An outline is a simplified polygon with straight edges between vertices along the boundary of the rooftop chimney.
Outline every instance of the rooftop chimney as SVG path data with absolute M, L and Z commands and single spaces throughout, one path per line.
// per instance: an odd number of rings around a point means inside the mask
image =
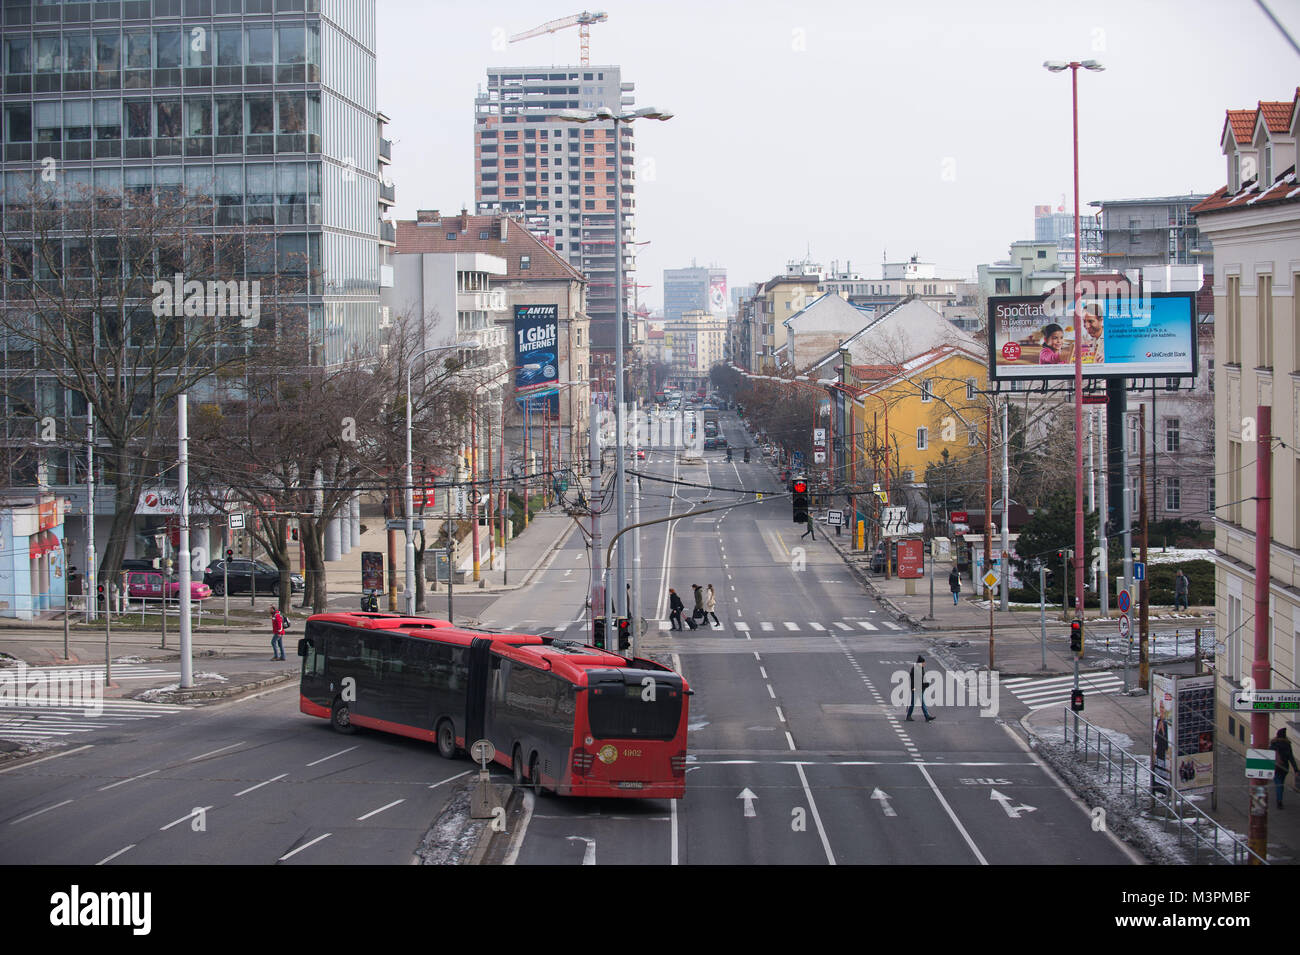
M 503 215 L 498 218 L 498 240 L 503 243 L 507 241 L 508 227 L 508 220 L 506 216 Z
M 438 210 L 417 210 L 417 226 L 439 226 L 441 223 L 441 218 Z
M 463 206 L 459 218 L 459 232 L 464 233 L 468 232 L 469 222 L 469 217 L 466 207 Z

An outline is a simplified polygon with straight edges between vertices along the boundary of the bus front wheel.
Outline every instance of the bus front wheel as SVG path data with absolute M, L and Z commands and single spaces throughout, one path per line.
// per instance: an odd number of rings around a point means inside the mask
M 438 725 L 436 732 L 437 747 L 440 755 L 445 759 L 452 759 L 456 756 L 457 750 L 453 723 L 449 720 L 443 720 Z
M 332 708 L 331 717 L 332 726 L 337 731 L 344 734 L 351 734 L 356 732 L 356 727 L 352 724 L 348 705 L 341 700 L 336 700 Z

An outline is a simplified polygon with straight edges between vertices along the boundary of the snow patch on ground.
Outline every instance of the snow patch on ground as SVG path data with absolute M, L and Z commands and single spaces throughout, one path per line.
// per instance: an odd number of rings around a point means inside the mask
M 145 657 L 137 655 L 131 655 L 116 658 L 112 661 L 117 664 L 146 664 L 153 661 Z
M 1201 560 L 1214 561 L 1214 549 L 1180 548 L 1171 548 L 1164 550 L 1148 547 L 1147 556 L 1147 564 L 1167 564 Z
M 448 802 L 445 808 L 425 835 L 415 854 L 422 865 L 463 865 L 472 853 L 489 821 L 471 819 L 471 786 L 462 786 Z

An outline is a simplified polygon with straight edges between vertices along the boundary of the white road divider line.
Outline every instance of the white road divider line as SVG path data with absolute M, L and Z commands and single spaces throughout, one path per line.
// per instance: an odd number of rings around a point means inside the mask
M 236 797 L 241 796 L 274 782 L 287 777 L 289 773 L 283 773 L 283 774 L 255 785 L 235 794 Z
M 99 862 L 95 865 L 104 865 L 133 848 L 134 848 L 136 844 L 131 844 L 110 855 Z
M 832 851 L 809 785 L 801 763 L 797 763 L 796 768 L 802 784 L 820 838 L 829 864 L 833 866 L 837 864 Z
M 285 861 L 300 852 L 312 846 L 326 838 L 332 835 L 332 833 L 326 833 L 304 844 L 280 857 L 278 861 Z
M 312 767 L 321 763 L 352 751 L 359 747 L 355 745 L 307 764 L 308 767 Z
M 377 809 L 358 817 L 356 821 L 363 821 L 386 810 L 394 807 L 406 801 L 404 798 L 397 800 Z

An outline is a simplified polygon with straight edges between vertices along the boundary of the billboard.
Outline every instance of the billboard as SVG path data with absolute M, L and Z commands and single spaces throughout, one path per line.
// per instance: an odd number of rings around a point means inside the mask
M 514 311 L 514 325 L 516 380 L 515 385 L 516 399 L 527 412 L 534 414 L 559 415 L 558 374 L 558 305 L 547 305 L 516 305 Z M 536 368 L 524 368 L 533 364 Z
M 1153 673 L 1150 678 L 1152 715 L 1152 766 L 1154 782 L 1158 788 L 1175 789 L 1185 794 L 1211 792 L 1214 784 L 1213 755 L 1215 729 L 1214 698 L 1214 677 Z
M 711 315 L 724 317 L 728 314 L 727 293 L 727 285 L 725 275 L 716 275 L 710 275 L 709 286 L 709 296 L 708 309 Z
M 1197 366 L 1195 293 L 1149 293 L 1141 297 L 1125 293 L 1080 296 L 1083 311 L 1082 372 L 1085 378 L 1165 376 L 1194 378 Z M 1073 304 L 1060 289 L 1048 296 L 990 297 L 988 318 L 990 379 L 1073 379 L 1075 353 Z

